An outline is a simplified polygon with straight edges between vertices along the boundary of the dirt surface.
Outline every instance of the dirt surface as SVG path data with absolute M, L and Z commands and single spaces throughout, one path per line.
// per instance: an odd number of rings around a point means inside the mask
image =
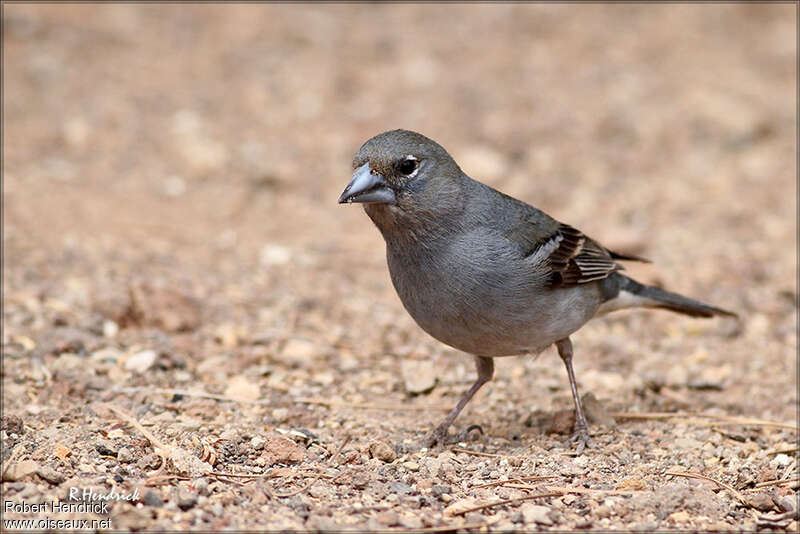
M 5 5 L 3 9 L 3 518 L 110 520 L 95 529 L 445 530 L 798 529 L 797 519 L 796 7 L 792 5 L 291 5 L 183 6 L 133 5 Z M 399 126 L 419 131 L 443 143 L 468 174 L 543 209 L 612 248 L 652 258 L 653 265 L 630 265 L 633 276 L 739 312 L 743 320 L 697 320 L 657 311 L 622 312 L 590 323 L 573 337 L 578 387 L 591 397 L 593 446 L 577 458 L 568 442 L 572 403 L 563 366 L 552 348 L 537 358 L 501 358 L 495 375 L 457 420 L 458 429 L 477 423 L 485 433 L 457 447 L 420 451 L 413 446 L 440 420 L 474 379 L 472 359 L 429 338 L 408 317 L 389 282 L 381 237 L 360 208 L 335 204 L 351 173 L 351 155 L 370 136 Z M 98 511 L 53 510 L 72 489 L 132 498 Z

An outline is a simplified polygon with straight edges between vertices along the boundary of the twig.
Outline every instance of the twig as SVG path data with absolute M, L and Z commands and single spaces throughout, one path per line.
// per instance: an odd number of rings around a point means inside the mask
M 450 411 L 442 406 L 417 406 L 397 404 L 386 404 L 362 403 L 314 398 L 302 397 L 300 398 L 294 398 L 293 401 L 298 403 L 322 405 L 332 407 L 341 407 L 395 411 Z
M 796 452 L 799 450 L 797 446 L 790 446 L 782 449 L 771 449 L 765 452 L 767 455 L 784 454 L 791 454 Z
M 459 448 L 454 448 L 450 451 L 457 453 L 464 453 L 470 455 L 485 457 L 498 458 L 508 458 L 512 456 L 488 453 Z
M 496 518 L 488 521 L 472 523 L 468 523 L 457 525 L 448 525 L 415 529 L 397 528 L 399 529 L 387 529 L 391 532 L 415 532 L 428 533 L 449 532 L 453 531 L 478 529 L 489 526 L 499 521 L 501 518 Z
M 279 494 L 268 490 L 268 495 L 272 497 L 283 498 L 292 497 L 310 489 L 324 474 L 320 472 L 307 484 L 299 489 L 285 494 Z M 329 460 L 329 464 L 332 464 L 333 460 L 335 459 L 350 440 L 350 435 L 347 435 Z
M 180 396 L 204 398 L 208 399 L 248 404 L 270 404 L 270 400 L 260 399 L 246 399 L 222 395 L 212 394 L 204 392 L 193 391 L 174 389 L 166 389 L 142 387 L 127 387 L 125 388 L 113 388 L 111 392 L 118 393 L 134 393 L 143 392 L 153 394 L 178 395 Z
M 794 477 L 796 478 L 784 479 L 778 479 L 766 481 L 755 484 L 754 488 L 761 488 L 765 487 L 772 486 L 787 484 L 791 483 L 800 482 L 800 477 Z
M 799 426 L 791 424 L 771 422 L 757 419 L 741 418 L 732 416 L 694 413 L 681 413 L 661 412 L 639 413 L 615 412 L 608 414 L 615 418 L 628 419 L 662 420 L 683 419 L 693 419 L 691 418 L 717 420 L 711 424 L 719 425 L 730 424 L 752 426 L 770 427 L 787 429 L 796 431 L 800 430 Z
M 136 429 L 147 438 L 156 449 L 163 449 L 168 452 L 168 447 L 156 437 L 132 416 L 121 409 L 109 404 L 105 405 L 121 419 Z
M 641 492 L 642 490 L 599 489 L 551 486 L 546 486 L 545 488 L 549 491 L 559 491 L 563 494 L 571 493 L 584 494 L 597 494 L 620 495 L 628 495 Z M 509 488 L 514 486 L 505 486 Z
M 530 482 L 549 479 L 556 478 L 558 477 L 554 476 L 529 476 L 527 477 L 522 477 L 511 479 L 497 481 L 486 484 L 475 486 L 471 489 L 479 489 L 503 485 L 509 483 L 517 483 Z
M 537 498 L 554 497 L 563 495 L 563 492 L 551 492 L 548 493 L 528 495 L 517 498 L 506 499 L 457 511 L 453 512 L 453 515 L 463 515 L 472 512 L 507 504 L 520 502 Z
M 8 470 L 17 458 L 21 455 L 25 448 L 23 444 L 18 444 L 12 451 L 11 455 L 2 466 L 2 470 L 0 473 L 2 479 L 5 480 L 5 476 Z
M 679 472 L 667 471 L 664 475 L 679 476 L 704 480 L 712 482 L 722 488 L 729 490 L 742 504 L 746 504 L 745 498 L 741 493 L 731 486 L 718 480 L 700 474 L 685 472 Z

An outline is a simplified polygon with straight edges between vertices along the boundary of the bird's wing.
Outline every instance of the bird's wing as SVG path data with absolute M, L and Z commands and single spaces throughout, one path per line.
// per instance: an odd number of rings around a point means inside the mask
M 533 263 L 546 270 L 547 284 L 551 287 L 568 287 L 605 278 L 615 271 L 625 269 L 614 259 L 625 259 L 647 261 L 641 258 L 611 252 L 573 227 L 550 218 L 539 212 L 522 219 L 504 234 L 518 244 L 524 257 L 530 258 Z

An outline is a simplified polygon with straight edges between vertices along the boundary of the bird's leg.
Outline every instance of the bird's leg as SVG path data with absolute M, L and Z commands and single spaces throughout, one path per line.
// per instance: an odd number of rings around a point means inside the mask
M 448 429 L 465 406 L 471 399 L 474 395 L 484 384 L 492 379 L 494 370 L 493 360 L 490 358 L 475 356 L 475 359 L 478 376 L 476 380 L 460 400 L 457 405 L 448 415 L 443 422 L 428 434 L 423 440 L 423 446 L 430 448 L 437 444 L 442 445 L 454 441 L 448 434 Z M 459 434 L 455 438 L 455 442 L 463 440 L 470 431 L 476 428 L 481 431 L 480 426 L 472 425 Z
M 566 367 L 573 397 L 575 405 L 575 419 L 574 432 L 570 441 L 577 444 L 576 454 L 582 454 L 585 447 L 590 441 L 587 421 L 586 421 L 578 393 L 572 363 L 573 350 L 571 340 L 567 337 L 555 343 L 559 354 Z

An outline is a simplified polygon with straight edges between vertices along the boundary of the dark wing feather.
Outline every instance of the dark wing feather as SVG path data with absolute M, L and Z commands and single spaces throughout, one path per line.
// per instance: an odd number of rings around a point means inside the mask
M 528 219 L 506 235 L 521 245 L 524 257 L 535 257 L 535 261 L 548 268 L 547 284 L 551 287 L 568 287 L 606 278 L 612 272 L 623 269 L 614 259 L 614 255 L 596 242 L 569 225 L 552 221 L 554 223 L 548 230 L 547 237 L 536 240 L 534 236 L 543 234 L 542 220 Z M 528 234 L 523 236 L 523 232 Z

